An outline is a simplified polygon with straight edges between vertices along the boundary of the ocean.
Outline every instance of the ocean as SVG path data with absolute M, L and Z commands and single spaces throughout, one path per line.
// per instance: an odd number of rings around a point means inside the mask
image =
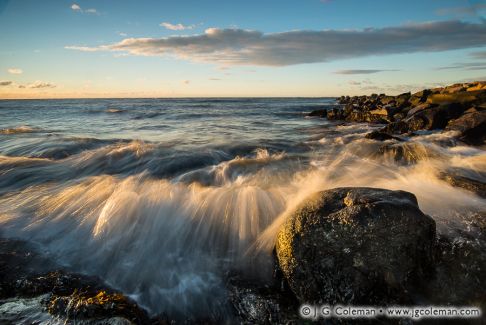
M 0 237 L 23 239 L 35 245 L 55 263 L 62 267 L 98 277 L 135 300 L 152 314 L 185 315 L 199 316 L 224 314 L 227 307 L 226 275 L 235 272 L 249 278 L 265 282 L 272 274 L 270 259 L 277 230 L 288 215 L 309 195 L 317 191 L 344 186 L 366 186 L 409 191 L 416 195 L 421 209 L 436 220 L 438 232 L 458 240 L 477 237 L 477 245 L 484 245 L 484 239 L 473 222 L 475 214 L 486 209 L 486 200 L 468 191 L 449 185 L 443 178 L 444 173 L 459 172 L 484 182 L 486 177 L 485 148 L 467 146 L 456 141 L 451 133 L 438 131 L 419 132 L 405 142 L 368 140 L 363 135 L 382 126 L 376 125 L 336 122 L 305 116 L 313 110 L 336 107 L 334 98 L 194 98 L 188 99 L 77 99 L 55 100 L 0 100 Z

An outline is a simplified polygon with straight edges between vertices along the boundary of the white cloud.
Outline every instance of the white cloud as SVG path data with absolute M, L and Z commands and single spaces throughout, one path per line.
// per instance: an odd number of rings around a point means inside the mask
M 190 84 L 190 80 L 183 80 L 182 83 L 186 85 Z
M 92 14 L 99 15 L 99 13 L 95 8 L 91 8 L 83 10 L 78 4 L 75 3 L 71 5 L 71 9 L 74 11 L 76 11 L 82 13 Z
M 166 29 L 175 31 L 190 30 L 192 29 L 196 26 L 194 25 L 184 25 L 180 23 L 176 24 L 172 24 L 167 22 L 163 22 L 159 25 L 162 27 L 166 28 Z
M 23 72 L 23 70 L 18 68 L 10 68 L 6 71 L 8 71 L 8 73 L 13 74 L 22 74 Z
M 411 24 L 396 27 L 372 28 L 357 30 L 294 31 L 267 34 L 257 31 L 238 29 L 225 29 L 211 28 L 206 30 L 204 34 L 188 36 L 174 36 L 163 38 L 128 38 L 116 43 L 93 47 L 69 46 L 65 48 L 85 51 L 112 51 L 144 56 L 169 56 L 192 61 L 214 63 L 220 65 L 247 65 L 280 66 L 307 63 L 324 62 L 375 55 L 398 54 L 420 52 L 435 52 L 467 48 L 482 47 L 486 42 L 486 24 L 462 22 L 456 20 Z
M 53 84 L 52 83 L 40 81 L 35 81 L 34 83 L 27 85 L 27 87 L 33 89 L 50 88 L 54 88 L 57 86 Z
M 76 50 L 86 52 L 93 52 L 101 50 L 98 48 L 83 46 L 66 46 L 63 48 L 71 50 Z

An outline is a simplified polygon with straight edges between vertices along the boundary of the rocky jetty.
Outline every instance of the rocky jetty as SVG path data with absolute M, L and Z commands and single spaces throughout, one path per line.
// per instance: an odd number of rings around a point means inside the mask
M 369 96 L 342 96 L 337 100 L 341 107 L 336 107 L 327 111 L 326 117 L 330 120 L 342 120 L 350 122 L 362 122 L 388 124 L 379 132 L 390 136 L 403 134 L 412 135 L 415 131 L 436 129 L 456 131 L 458 138 L 466 143 L 476 145 L 483 144 L 486 139 L 486 81 L 475 82 L 456 84 L 445 87 L 424 90 L 414 93 L 405 93 L 395 96 L 390 96 L 383 94 L 373 94 Z M 387 136 L 380 135 L 377 139 L 387 139 Z M 316 111 L 313 116 L 324 116 L 324 114 L 318 115 Z

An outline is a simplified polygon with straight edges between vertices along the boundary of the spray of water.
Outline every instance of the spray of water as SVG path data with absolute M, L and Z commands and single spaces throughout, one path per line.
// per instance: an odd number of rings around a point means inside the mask
M 225 313 L 225 274 L 232 269 L 247 275 L 270 276 L 270 265 L 261 262 L 269 259 L 277 231 L 288 215 L 309 195 L 317 191 L 342 186 L 367 186 L 410 191 L 417 196 L 422 210 L 435 218 L 441 231 L 469 228 L 467 215 L 486 210 L 486 201 L 472 193 L 449 185 L 440 178 L 440 172 L 457 168 L 468 171 L 471 177 L 482 178 L 486 169 L 486 158 L 483 149 L 443 144 L 451 139 L 449 134 L 435 134 L 415 137 L 405 144 L 358 139 L 351 133 L 343 137 L 319 139 L 310 144 L 316 149 L 298 158 L 281 153 L 270 154 L 264 148 L 244 157 L 236 157 L 205 167 L 192 169 L 171 179 L 154 177 L 145 171 L 130 175 L 94 175 L 93 170 L 107 169 L 107 164 L 134 163 L 154 150 L 152 146 L 141 143 L 130 143 L 115 147 L 104 147 L 82 153 L 60 161 L 5 157 L 0 158 L 0 169 L 5 177 L 14 177 L 7 172 L 13 168 L 20 170 L 40 165 L 59 174 L 62 180 L 35 182 L 0 197 L 0 224 L 6 236 L 25 238 L 38 243 L 51 255 L 67 267 L 98 276 L 135 299 L 152 313 L 166 312 L 172 315 L 220 315 Z M 90 170 L 85 176 L 64 181 L 62 174 Z M 49 175 L 38 176 L 49 179 Z

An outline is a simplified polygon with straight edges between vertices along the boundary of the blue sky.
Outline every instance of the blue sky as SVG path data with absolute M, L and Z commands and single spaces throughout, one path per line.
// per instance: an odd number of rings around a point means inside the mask
M 331 96 L 377 92 L 394 93 L 462 81 L 486 78 L 486 1 L 470 0 L 373 1 L 343 0 L 244 1 L 202 0 L 157 1 L 89 0 L 74 1 L 0 0 L 0 98 L 100 97 L 257 96 Z

